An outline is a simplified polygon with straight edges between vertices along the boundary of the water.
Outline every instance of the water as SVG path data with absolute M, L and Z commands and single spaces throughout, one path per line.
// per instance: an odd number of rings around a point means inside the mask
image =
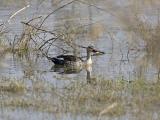
M 146 54 L 144 50 L 145 43 L 142 41 L 138 43 L 138 49 L 134 48 L 133 44 L 129 42 L 127 34 L 131 32 L 126 30 L 121 29 L 119 24 L 111 14 L 107 13 L 92 7 L 88 10 L 88 6 L 81 4 L 75 4 L 67 6 L 63 9 L 58 11 L 53 15 L 48 18 L 45 22 L 44 25 L 47 30 L 52 30 L 57 28 L 61 28 L 65 24 L 70 27 L 72 22 L 78 25 L 87 25 L 91 31 L 89 35 L 80 35 L 77 39 L 76 43 L 80 45 L 86 46 L 91 44 L 102 51 L 104 51 L 106 54 L 98 56 L 93 56 L 93 63 L 92 70 L 90 74 L 92 79 L 101 78 L 108 80 L 117 80 L 133 81 L 136 79 L 141 78 L 149 80 L 156 80 L 158 77 L 158 70 L 153 63 L 145 58 Z M 62 89 L 71 84 L 75 81 L 82 81 L 87 84 L 87 78 L 88 72 L 84 69 L 80 70 L 76 73 L 66 74 L 60 69 L 63 72 L 54 72 L 54 64 L 50 61 L 40 54 L 37 54 L 37 52 L 33 52 L 21 57 L 17 55 L 10 53 L 3 54 L 3 58 L 0 58 L 0 76 L 7 78 L 22 79 L 26 82 L 27 86 L 32 87 L 34 82 L 33 78 L 37 78 L 43 80 L 48 83 L 52 85 L 56 88 Z M 6 36 L 12 41 L 15 35 L 20 35 L 23 29 L 22 21 L 27 21 L 37 16 L 45 16 L 58 6 L 51 5 L 49 1 L 43 2 L 40 6 L 38 1 L 34 2 L 31 2 L 31 6 L 11 19 L 11 23 L 7 23 L 7 21 L 11 15 L 22 7 L 13 6 L 6 8 L 2 6 L 0 8 L 0 23 L 6 23 L 10 33 Z M 42 112 L 34 110 L 20 109 L 22 108 L 13 110 L 7 108 L 3 108 L 3 110 L 1 108 L 0 119 L 12 119 L 16 120 L 21 119 L 33 119 L 31 120 L 48 119 L 46 120 L 54 119 L 69 120 L 74 119 L 79 120 L 86 119 L 97 119 L 97 116 L 87 115 L 77 115 L 70 113 L 60 115 L 56 114 Z M 54 48 L 49 51 L 49 56 L 55 56 L 62 53 L 58 48 Z M 117 118 L 115 117 L 114 119 L 130 119 L 130 113 L 127 114 Z M 84 49 L 80 49 L 80 55 L 82 56 L 86 54 L 86 52 Z M 144 60 L 148 61 L 148 66 L 141 64 Z M 54 43 L 58 46 L 63 44 L 58 42 Z M 30 97 L 35 95 L 32 93 L 28 92 Z M 117 6 L 122 5 L 121 2 L 117 2 Z M 43 95 L 48 99 L 51 98 L 46 95 Z M 131 34 L 131 39 L 134 39 L 132 35 Z M 26 97 L 26 95 L 22 95 L 22 97 Z M 19 116 L 15 116 L 15 114 L 19 114 Z M 103 119 L 111 119 L 106 117 Z M 64 46 L 65 49 L 69 47 Z M 46 36 L 49 38 L 51 36 Z M 51 95 L 50 93 L 47 94 Z

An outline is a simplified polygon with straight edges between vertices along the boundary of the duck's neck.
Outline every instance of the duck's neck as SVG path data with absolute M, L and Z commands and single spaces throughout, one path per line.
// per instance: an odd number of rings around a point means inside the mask
M 92 66 L 91 65 L 86 67 L 87 75 L 87 79 L 89 83 L 91 79 Z
M 92 64 L 91 53 L 91 52 L 87 50 L 87 64 Z

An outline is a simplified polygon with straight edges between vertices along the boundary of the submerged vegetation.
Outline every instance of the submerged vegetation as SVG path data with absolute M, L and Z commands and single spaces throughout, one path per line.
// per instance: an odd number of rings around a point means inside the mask
M 129 119 L 144 119 L 148 120 L 153 119 L 160 119 L 159 105 L 160 93 L 160 83 L 159 79 L 160 69 L 160 61 L 159 63 L 160 53 L 159 49 L 160 43 L 160 19 L 159 0 L 122 0 L 126 2 L 123 4 L 117 0 L 102 0 L 98 1 L 84 0 L 62 1 L 58 0 L 50 0 L 51 3 L 54 9 L 45 15 L 34 16 L 29 19 L 23 19 L 20 23 L 22 26 L 20 33 L 9 38 L 10 30 L 8 30 L 11 24 L 7 21 L 3 21 L 0 24 L 0 56 L 1 54 L 0 62 L 3 61 L 3 57 L 6 53 L 10 53 L 19 60 L 23 67 L 22 73 L 23 75 L 21 78 L 5 77 L 0 76 L 0 102 L 1 108 L 11 108 L 32 109 L 39 112 L 44 112 L 53 114 L 63 114 L 67 113 L 79 115 L 91 115 L 101 119 L 104 117 L 113 118 L 126 117 Z M 40 74 L 50 72 L 51 70 L 40 71 L 42 68 L 33 69 L 38 66 L 37 64 L 38 60 L 51 54 L 55 54 L 70 53 L 82 56 L 79 51 L 87 46 L 88 44 L 93 43 L 98 46 L 102 36 L 106 37 L 102 39 L 110 39 L 112 44 L 108 47 L 112 49 L 112 56 L 115 48 L 119 45 L 122 46 L 121 41 L 118 37 L 122 36 L 124 34 L 126 40 L 124 46 L 125 50 L 127 45 L 127 60 L 123 60 L 120 62 L 132 62 L 131 54 L 135 54 L 136 72 L 140 76 L 136 77 L 132 80 L 124 79 L 122 74 L 122 79 L 117 78 L 113 79 L 107 79 L 99 76 L 92 79 L 88 82 L 85 78 L 70 79 L 66 78 L 62 75 L 60 77 L 52 74 L 51 81 L 49 77 L 43 79 L 41 75 L 37 77 Z M 16 0 L 13 1 L 18 1 L 17 6 L 24 6 L 15 12 L 11 13 L 9 20 L 11 21 L 27 8 L 23 7 L 29 4 L 29 3 Z M 146 72 L 152 66 L 153 66 L 150 71 L 156 71 L 157 78 L 147 77 Z M 0 1 L 1 6 L 9 6 L 16 3 L 11 0 Z M 105 17 L 101 20 L 94 20 L 95 15 L 99 17 L 103 13 L 104 16 L 110 16 L 112 19 Z M 38 5 L 37 9 L 41 8 L 45 2 L 43 0 L 39 2 L 37 0 L 34 4 Z M 60 87 L 55 85 L 60 79 L 65 85 Z M 123 48 L 117 50 L 122 54 L 122 58 L 124 57 Z M 55 23 L 51 26 L 48 22 L 50 19 Z M 85 8 L 86 15 L 83 10 L 78 10 Z M 113 46 L 116 41 L 118 45 Z M 106 46 L 103 42 L 101 46 Z M 36 55 L 32 53 L 36 50 Z M 114 28 L 110 26 L 119 26 Z M 117 34 L 119 29 L 121 32 Z M 126 68 L 130 70 L 130 66 Z M 70 83 L 65 84 L 66 81 Z M 51 19 L 54 16 L 54 20 Z M 26 59 L 23 58 L 24 55 Z

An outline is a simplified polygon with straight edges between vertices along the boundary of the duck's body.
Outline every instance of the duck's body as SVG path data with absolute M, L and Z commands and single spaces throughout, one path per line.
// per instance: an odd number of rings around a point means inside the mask
M 86 48 L 87 52 L 87 57 L 86 61 L 85 61 L 79 57 L 72 55 L 60 55 L 56 57 L 51 58 L 52 62 L 54 62 L 55 65 L 59 65 L 68 66 L 66 67 L 71 66 L 77 66 L 77 67 L 81 66 L 85 64 L 87 65 L 91 65 L 92 63 L 91 53 L 94 52 L 101 52 L 97 50 L 96 50 L 91 46 L 89 46 Z
M 54 57 L 50 60 L 52 60 L 53 63 L 54 61 L 54 64 L 58 65 L 69 66 L 67 65 L 72 66 L 81 66 L 83 64 L 83 60 L 79 57 L 71 55 L 60 55 L 56 57 Z

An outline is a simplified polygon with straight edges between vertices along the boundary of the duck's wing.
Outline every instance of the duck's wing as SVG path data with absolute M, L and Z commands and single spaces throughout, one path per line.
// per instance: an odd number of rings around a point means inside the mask
M 83 60 L 81 58 L 73 55 L 60 55 L 56 57 L 62 59 L 65 61 L 72 61 Z
M 51 61 L 58 65 L 64 65 L 65 63 L 65 61 L 55 57 L 54 57 L 50 59 Z

